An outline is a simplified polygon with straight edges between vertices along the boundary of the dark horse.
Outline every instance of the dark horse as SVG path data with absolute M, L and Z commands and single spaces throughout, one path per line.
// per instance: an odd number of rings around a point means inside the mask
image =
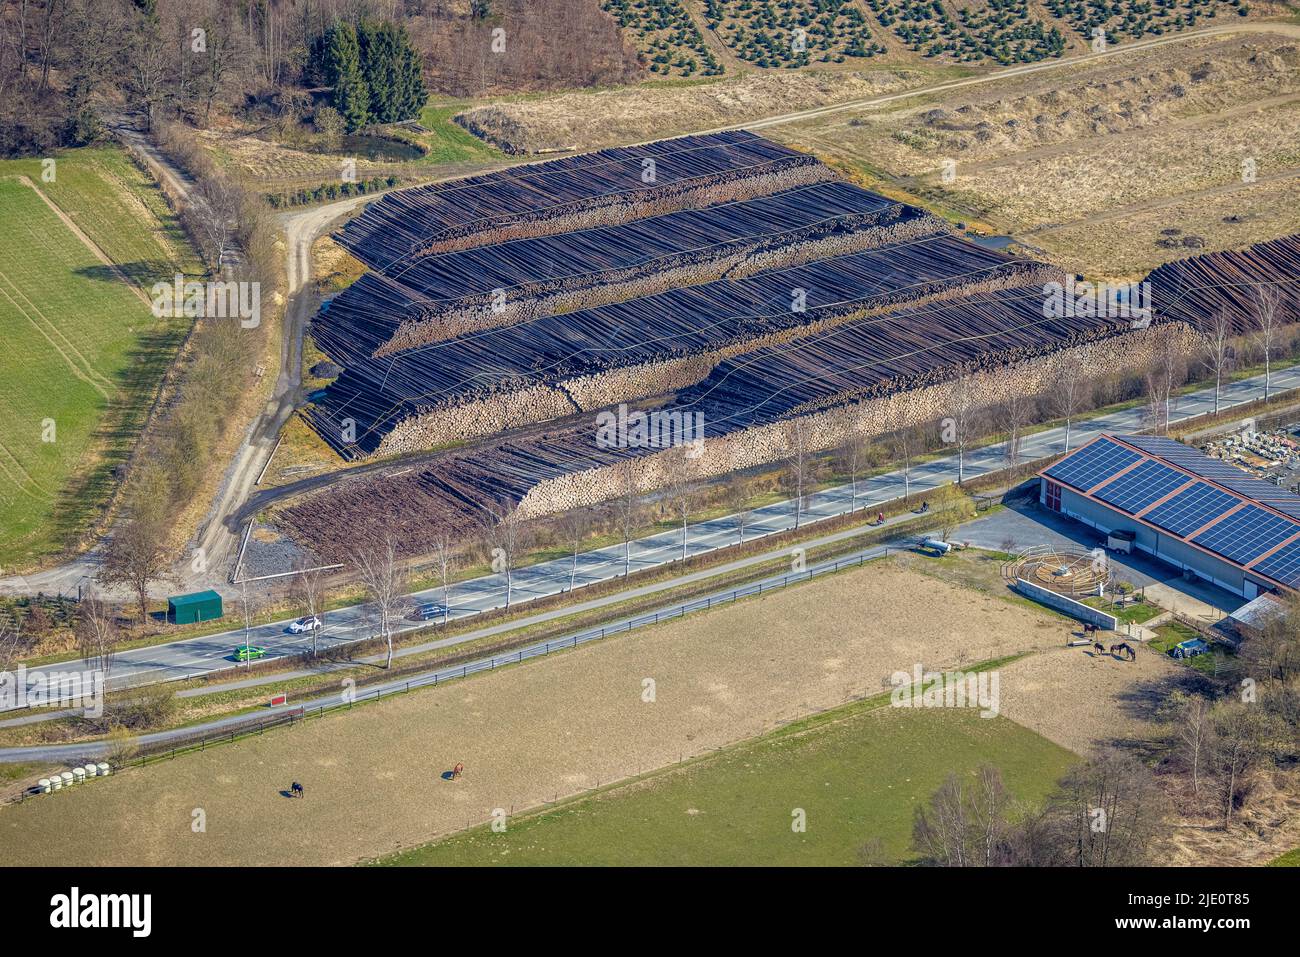
M 1098 641 L 1093 643 L 1093 649 L 1096 654 L 1106 654 L 1106 647 L 1100 642 Z
M 1113 655 L 1117 652 L 1124 655 L 1129 661 L 1136 661 L 1136 653 L 1133 647 L 1127 643 L 1125 642 L 1111 646 L 1110 651 Z
M 305 797 L 305 789 L 301 783 L 294 781 L 291 786 L 291 795 L 294 797 L 301 798 Z

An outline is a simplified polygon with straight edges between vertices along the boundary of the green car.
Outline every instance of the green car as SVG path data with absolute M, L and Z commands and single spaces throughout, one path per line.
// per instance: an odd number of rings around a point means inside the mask
M 234 654 L 235 660 L 242 662 L 257 659 L 266 655 L 267 651 L 266 647 L 256 646 L 241 646 L 236 648 Z

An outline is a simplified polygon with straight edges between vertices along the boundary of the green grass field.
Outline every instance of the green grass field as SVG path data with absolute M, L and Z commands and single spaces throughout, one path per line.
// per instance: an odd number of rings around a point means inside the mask
M 0 327 L 5 330 L 6 347 L 0 355 L 0 568 L 19 569 L 47 560 L 75 542 L 95 518 L 113 487 L 113 469 L 125 460 L 145 418 L 155 389 L 185 331 L 184 322 L 156 320 L 146 306 L 19 176 L 27 176 L 137 285 L 144 288 L 179 271 L 192 272 L 196 266 L 159 194 L 120 151 L 95 149 L 74 151 L 58 158 L 55 181 L 42 182 L 40 160 L 0 161 Z
M 1273 867 L 1300 867 L 1300 848 L 1296 848 L 1276 858 L 1270 862 L 1268 866 Z
M 1176 645 L 1183 641 L 1200 637 L 1199 632 L 1189 626 L 1177 621 L 1171 621 L 1154 628 L 1156 636 L 1148 645 L 1151 650 L 1167 655 Z M 1174 659 L 1184 665 L 1212 676 L 1218 673 L 1221 667 L 1226 667 L 1233 656 L 1230 651 L 1221 644 L 1212 643 L 1210 652 L 1192 658 Z
M 512 819 L 503 834 L 482 827 L 378 862 L 395 866 L 532 865 L 856 865 L 863 845 L 878 838 L 886 859 L 903 863 L 915 857 L 910 848 L 914 807 L 926 801 L 950 772 L 969 773 L 985 762 L 998 765 L 1012 794 L 1021 801 L 1040 801 L 1076 756 L 1005 718 L 982 719 L 972 711 L 895 709 L 868 702 L 853 705 L 691 763 L 550 810 Z M 791 828 L 796 807 L 806 812 L 807 831 L 798 834 Z
M 421 159 L 421 163 L 434 164 L 499 159 L 502 155 L 499 151 L 478 139 L 452 120 L 453 116 L 465 109 L 468 104 L 459 101 L 453 102 L 430 101 L 421 112 L 418 122 L 431 132 L 416 137 L 428 147 L 429 153 Z

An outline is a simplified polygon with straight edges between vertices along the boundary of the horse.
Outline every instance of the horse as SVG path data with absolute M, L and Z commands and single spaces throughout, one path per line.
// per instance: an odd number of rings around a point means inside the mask
M 1135 650 L 1132 646 L 1125 642 L 1118 645 L 1116 647 L 1119 651 L 1127 656 L 1128 660 L 1132 661 L 1136 661 L 1136 654 Z
M 301 798 L 305 797 L 305 789 L 301 783 L 294 781 L 291 786 L 291 795 L 297 798 Z
M 1093 648 L 1094 652 L 1099 655 L 1106 653 L 1106 649 L 1104 645 L 1099 641 L 1093 643 Z

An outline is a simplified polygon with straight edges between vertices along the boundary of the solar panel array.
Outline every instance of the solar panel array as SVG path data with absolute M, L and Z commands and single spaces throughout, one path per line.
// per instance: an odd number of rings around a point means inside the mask
M 1246 497 L 1266 504 L 1300 520 L 1300 498 L 1288 490 L 1246 474 L 1231 464 L 1208 456 L 1175 440 L 1164 437 L 1134 436 L 1127 440 L 1134 446 L 1164 459 L 1201 477 L 1209 479 Z
M 1117 472 L 1140 461 L 1142 456 L 1106 438 L 1102 438 L 1062 460 L 1047 470 L 1046 475 L 1086 492 Z
M 1300 587 L 1300 542 L 1292 542 L 1252 567 L 1254 571 L 1292 587 Z
M 1143 455 L 1105 436 L 1067 456 L 1046 470 L 1044 474 L 1184 540 L 1285 585 L 1300 589 L 1300 496 L 1241 472 L 1230 464 L 1205 455 L 1177 441 L 1163 437 L 1135 436 L 1123 440 Z
M 1094 492 L 1094 496 L 1132 514 L 1136 514 L 1187 483 L 1189 479 L 1187 475 L 1153 460 L 1147 460 Z
M 1208 529 L 1194 537 L 1191 541 L 1239 564 L 1245 565 L 1300 532 L 1300 524 L 1251 503 L 1223 518 Z
M 1191 486 L 1143 515 L 1143 519 L 1180 537 L 1190 534 L 1237 505 L 1241 500 L 1205 482 L 1197 482 Z

